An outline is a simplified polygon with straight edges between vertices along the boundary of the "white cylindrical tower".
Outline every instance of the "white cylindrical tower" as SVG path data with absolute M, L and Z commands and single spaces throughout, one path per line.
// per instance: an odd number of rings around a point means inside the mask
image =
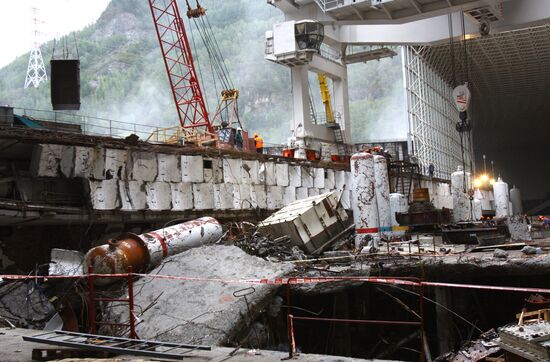
M 472 207 L 473 203 L 468 192 L 471 187 L 471 176 L 469 172 L 465 172 L 462 166 L 458 166 L 456 171 L 451 174 L 451 192 L 453 199 L 453 218 L 455 222 L 468 221 L 472 219 Z
M 500 177 L 499 177 L 497 181 L 493 184 L 493 189 L 495 201 L 495 217 L 505 217 L 509 216 L 509 196 L 508 185 L 505 181 L 504 183 Z
M 474 198 L 473 203 L 473 209 L 474 221 L 476 221 L 481 220 L 482 216 L 482 201 L 476 198 Z
M 523 214 L 522 201 L 521 196 L 520 189 L 518 188 L 514 185 L 512 189 L 510 191 L 510 200 L 512 203 L 512 215 L 519 215 Z
M 390 191 L 388 174 L 387 161 L 385 157 L 380 155 L 373 156 L 374 162 L 375 190 L 378 210 L 379 224 L 379 230 L 382 235 L 386 237 L 391 237 L 392 225 L 392 220 L 390 206 L 390 201 L 389 197 Z
M 352 199 L 351 201 L 356 232 L 355 245 L 358 248 L 365 243 L 368 239 L 378 237 L 378 230 L 379 222 L 375 187 L 374 164 L 373 156 L 369 153 L 361 152 L 351 156 L 352 192 Z
M 408 211 L 408 207 L 407 198 L 403 194 L 397 193 L 392 193 L 389 195 L 390 205 L 390 210 L 392 225 L 392 232 L 394 236 L 402 236 L 405 232 L 404 230 L 400 230 L 399 226 L 400 226 L 396 219 L 396 213 L 405 213 Z

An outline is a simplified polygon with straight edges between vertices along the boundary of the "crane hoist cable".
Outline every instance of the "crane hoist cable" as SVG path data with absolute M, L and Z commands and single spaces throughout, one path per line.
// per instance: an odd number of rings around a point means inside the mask
M 209 57 L 210 61 L 213 66 L 224 89 L 228 90 L 234 88 L 233 83 L 231 79 L 221 51 L 205 9 L 200 5 L 198 1 L 196 3 L 196 8 L 191 8 L 188 0 L 186 2 L 188 9 L 187 16 L 191 19 L 193 19 L 194 24 L 204 44 Z

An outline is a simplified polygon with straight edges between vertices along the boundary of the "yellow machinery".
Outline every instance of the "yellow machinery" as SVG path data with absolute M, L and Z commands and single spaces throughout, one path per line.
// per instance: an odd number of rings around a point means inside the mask
M 317 76 L 318 78 L 322 101 L 325 107 L 326 121 L 328 123 L 335 123 L 334 115 L 332 109 L 331 101 L 331 97 L 328 85 L 327 77 L 323 73 L 318 73 Z

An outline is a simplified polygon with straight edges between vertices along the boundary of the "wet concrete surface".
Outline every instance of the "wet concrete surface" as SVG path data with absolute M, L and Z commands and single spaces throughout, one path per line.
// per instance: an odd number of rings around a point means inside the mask
M 53 348 L 54 346 L 23 341 L 22 336 L 29 336 L 42 333 L 42 331 L 23 329 L 18 329 L 0 328 L 0 361 L 5 362 L 31 362 L 32 350 L 36 348 Z M 222 347 L 213 347 L 211 351 L 193 351 L 186 355 L 184 361 L 206 361 L 210 362 L 235 361 L 281 361 L 282 358 L 288 357 L 288 353 L 284 352 L 261 350 L 254 352 L 248 349 L 240 349 L 232 355 L 229 354 L 235 349 Z M 323 362 L 336 362 L 383 361 L 381 360 L 368 360 L 343 357 L 309 354 L 301 354 L 292 359 L 292 361 Z M 105 359 L 73 359 L 75 358 L 60 360 L 65 362 L 74 361 L 132 361 L 137 362 L 162 361 L 158 359 L 150 359 L 126 355 Z

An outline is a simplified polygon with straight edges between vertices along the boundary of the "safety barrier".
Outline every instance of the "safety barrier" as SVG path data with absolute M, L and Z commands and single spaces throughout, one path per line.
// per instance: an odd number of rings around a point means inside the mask
M 289 354 L 288 359 L 292 359 L 296 353 L 296 349 L 294 325 L 294 320 L 326 322 L 349 324 L 371 324 L 384 325 L 407 326 L 418 326 L 420 333 L 419 332 L 420 353 L 419 360 L 424 362 L 424 314 L 423 301 L 424 297 L 423 292 L 423 286 L 421 280 L 414 278 L 392 278 L 392 281 L 409 281 L 412 283 L 404 283 L 407 285 L 413 285 L 419 287 L 418 300 L 418 321 L 381 320 L 347 319 L 314 317 L 294 316 L 290 311 L 292 307 L 290 295 L 290 285 L 293 283 L 287 283 L 287 317 L 288 339 L 288 348 Z M 376 280 L 381 278 L 372 278 Z
M 87 277 L 89 304 L 89 330 L 91 334 L 97 334 L 97 325 L 108 325 L 114 327 L 124 327 L 129 329 L 129 338 L 134 339 L 138 338 L 135 329 L 134 295 L 133 284 L 133 280 L 135 276 L 132 272 L 132 266 L 128 267 L 128 273 L 120 275 L 101 275 L 101 278 L 122 278 L 126 280 L 128 289 L 128 298 L 114 298 L 96 297 L 95 287 L 94 283 L 98 275 L 93 273 L 93 267 L 89 265 Z M 95 306 L 97 302 L 115 302 L 128 303 L 129 311 L 129 319 L 128 323 L 121 323 L 105 321 L 97 321 L 95 310 Z
M 138 338 L 135 330 L 136 318 L 134 310 L 134 297 L 133 282 L 136 277 L 152 279 L 162 279 L 184 281 L 211 282 L 231 284 L 266 285 L 286 286 L 288 339 L 289 359 L 296 354 L 295 321 L 303 321 L 307 323 L 321 322 L 326 323 L 361 324 L 404 326 L 418 326 L 420 333 L 419 337 L 420 345 L 420 361 L 424 360 L 424 346 L 425 342 L 424 325 L 424 287 L 438 287 L 504 291 L 513 292 L 550 294 L 550 288 L 538 288 L 486 285 L 466 284 L 423 281 L 417 278 L 343 276 L 333 277 L 307 277 L 235 279 L 192 277 L 168 275 L 133 273 L 130 268 L 127 273 L 111 274 L 97 274 L 90 268 L 88 274 L 80 276 L 48 276 L 26 275 L 0 275 L 0 281 L 7 280 L 21 281 L 30 280 L 79 279 L 83 282 L 87 282 L 89 290 L 89 307 L 90 333 L 95 334 L 98 325 L 105 325 L 120 326 L 128 328 L 130 338 Z M 379 284 L 405 286 L 418 288 L 418 320 L 380 320 L 348 319 L 296 316 L 291 313 L 292 305 L 290 295 L 290 289 L 292 285 L 320 283 L 351 282 L 349 281 Z M 96 302 L 117 302 L 128 303 L 129 313 L 129 323 L 117 323 L 105 321 L 97 321 L 94 306 Z M 128 287 L 128 298 L 107 298 L 97 297 L 94 281 L 99 278 L 117 278 L 126 280 Z

